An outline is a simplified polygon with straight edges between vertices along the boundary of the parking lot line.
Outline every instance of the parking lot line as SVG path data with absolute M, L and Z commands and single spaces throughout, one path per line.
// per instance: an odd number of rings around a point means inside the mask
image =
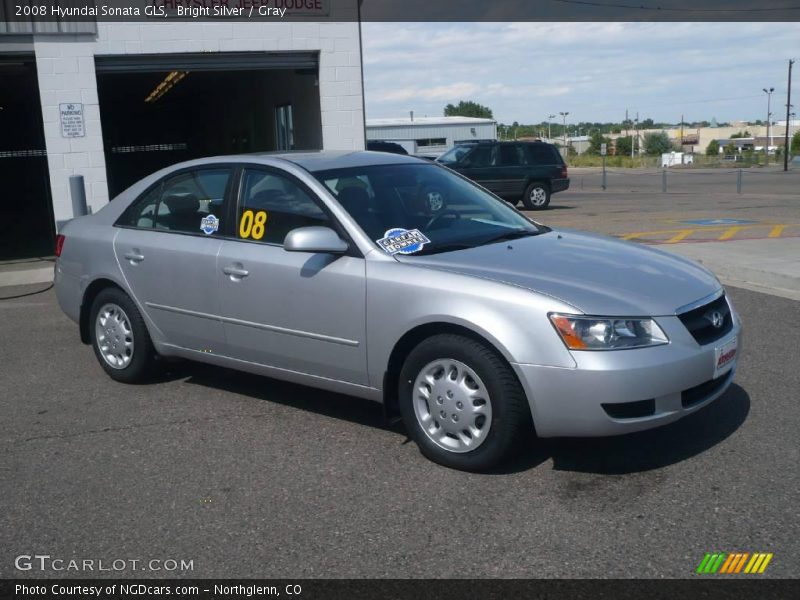
M 692 234 L 696 230 L 692 229 L 688 229 L 680 232 L 665 242 L 666 243 L 676 243 L 681 241 Z
M 735 226 L 737 227 L 732 227 L 725 231 L 718 239 L 722 241 L 728 240 L 734 237 L 737 233 L 744 228 L 741 226 Z
M 783 224 L 769 223 L 758 223 L 750 225 L 735 225 L 704 226 L 689 229 L 683 228 L 675 228 L 650 231 L 631 232 L 616 235 L 623 240 L 639 240 L 643 242 L 658 244 L 674 244 L 686 241 L 718 241 L 722 242 L 737 239 L 764 239 L 768 238 L 775 239 L 783 237 L 789 228 L 800 228 L 800 224 L 796 223 Z M 743 233 L 758 235 L 739 235 Z M 768 233 L 764 230 L 768 228 Z
M 775 225 L 770 232 L 768 237 L 771 238 L 777 238 L 781 237 L 782 234 L 787 225 Z

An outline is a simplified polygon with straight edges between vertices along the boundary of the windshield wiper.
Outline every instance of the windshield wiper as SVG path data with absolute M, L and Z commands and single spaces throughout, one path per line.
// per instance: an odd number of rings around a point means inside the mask
M 475 244 L 469 244 L 461 242 L 456 243 L 440 244 L 433 244 L 425 248 L 421 251 L 414 254 L 418 256 L 423 255 L 439 254 L 438 253 L 474 248 Z
M 526 229 L 514 229 L 490 238 L 482 242 L 481 245 L 486 245 L 497 242 L 510 240 L 539 235 L 544 232 L 538 231 L 534 231 Z

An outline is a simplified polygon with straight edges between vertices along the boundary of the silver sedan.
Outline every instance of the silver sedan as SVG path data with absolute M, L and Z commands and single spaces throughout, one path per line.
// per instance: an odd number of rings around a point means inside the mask
M 370 152 L 223 156 L 183 163 L 155 173 L 129 188 L 96 214 L 70 221 L 58 236 L 55 281 L 60 306 L 78 325 L 82 342 L 92 345 L 102 368 L 115 380 L 133 383 L 151 375 L 160 357 L 182 357 L 383 402 L 388 416 L 399 416 L 425 456 L 444 465 L 465 470 L 491 469 L 528 437 L 612 435 L 642 430 L 672 422 L 707 405 L 725 392 L 734 375 L 742 323 L 716 277 L 700 265 L 650 248 L 576 231 L 556 231 L 534 222 L 472 182 L 442 166 L 414 158 Z

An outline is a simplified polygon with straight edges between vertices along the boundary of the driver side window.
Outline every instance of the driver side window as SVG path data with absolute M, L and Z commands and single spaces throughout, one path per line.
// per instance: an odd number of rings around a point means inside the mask
M 290 178 L 268 171 L 249 169 L 244 174 L 242 194 L 237 216 L 237 238 L 273 244 L 283 244 L 286 235 L 293 229 L 311 226 L 331 226 L 329 217 L 309 194 Z

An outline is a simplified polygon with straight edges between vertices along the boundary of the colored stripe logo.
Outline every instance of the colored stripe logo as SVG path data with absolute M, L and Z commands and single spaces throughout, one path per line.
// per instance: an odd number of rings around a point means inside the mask
M 697 568 L 696 573 L 701 574 L 760 574 L 764 573 L 773 556 L 773 553 L 706 553 L 703 559 Z

